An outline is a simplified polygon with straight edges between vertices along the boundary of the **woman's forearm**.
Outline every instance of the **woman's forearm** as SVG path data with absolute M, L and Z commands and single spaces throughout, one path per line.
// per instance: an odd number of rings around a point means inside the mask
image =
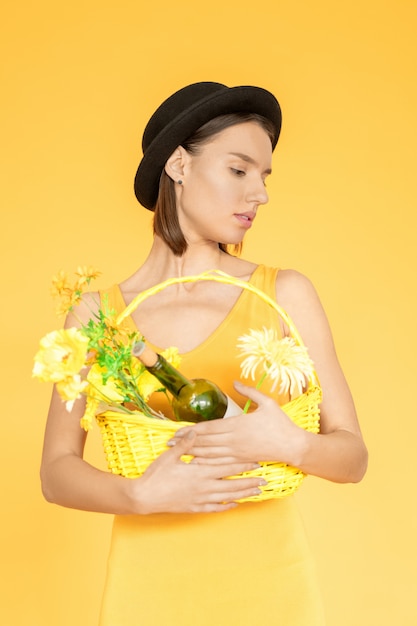
M 368 459 L 367 449 L 361 437 L 347 430 L 337 430 L 331 433 L 321 434 L 315 434 L 305 431 L 300 432 L 299 442 L 294 451 L 293 458 L 290 463 L 307 473 L 338 483 L 359 482 L 363 477 L 366 471 Z
M 56 458 L 47 464 L 43 464 L 41 468 L 41 477 L 42 491 L 46 500 L 52 503 L 71 508 L 95 512 L 115 514 L 127 514 L 135 512 L 134 501 L 132 500 L 130 480 L 95 468 L 76 455 L 70 454 Z
M 43 463 L 41 473 L 43 493 L 48 501 L 71 508 L 113 514 L 191 513 L 224 511 L 236 506 L 235 501 L 261 493 L 260 486 L 266 483 L 258 477 L 245 477 L 231 481 L 224 478 L 254 469 L 254 464 L 245 462 L 233 463 L 227 462 L 216 467 L 201 466 L 184 463 L 181 457 L 188 452 L 194 440 L 186 437 L 175 449 L 168 450 L 152 463 L 141 477 L 134 479 L 128 479 L 98 470 L 87 463 L 77 455 L 69 454 L 60 455 L 52 461 Z

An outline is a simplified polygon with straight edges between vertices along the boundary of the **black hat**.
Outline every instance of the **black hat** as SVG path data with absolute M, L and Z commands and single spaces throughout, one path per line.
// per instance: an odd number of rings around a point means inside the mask
M 279 104 L 273 94 L 262 88 L 251 86 L 228 87 L 222 84 L 213 82 L 199 82 L 185 87 L 176 92 L 163 102 L 151 117 L 144 131 L 142 142 L 143 157 L 136 173 L 134 185 L 135 194 L 139 202 L 148 209 L 153 210 L 158 196 L 160 177 L 166 162 L 176 148 L 204 124 L 218 116 L 231 113 L 243 112 L 259 114 L 272 122 L 275 128 L 275 134 L 272 144 L 273 150 L 278 140 L 281 127 L 281 112 Z

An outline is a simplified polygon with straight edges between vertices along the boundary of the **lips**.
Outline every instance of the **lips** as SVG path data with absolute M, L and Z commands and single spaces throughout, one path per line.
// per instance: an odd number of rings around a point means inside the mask
M 248 212 L 238 214 L 234 214 L 235 217 L 244 228 L 250 228 L 257 213 L 250 211 Z

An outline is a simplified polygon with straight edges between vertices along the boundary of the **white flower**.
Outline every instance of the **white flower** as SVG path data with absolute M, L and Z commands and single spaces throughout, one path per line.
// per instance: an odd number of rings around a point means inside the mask
M 301 395 L 308 381 L 314 375 L 314 364 L 308 355 L 306 347 L 298 345 L 292 337 L 285 337 L 279 340 L 275 330 L 265 328 L 261 330 L 250 329 L 249 333 L 239 337 L 237 346 L 241 352 L 241 356 L 245 357 L 241 364 L 242 377 L 254 380 L 258 369 L 262 377 L 268 376 L 273 382 L 272 391 L 274 391 L 279 383 L 279 393 L 284 394 L 288 392 L 292 395 L 296 392 Z

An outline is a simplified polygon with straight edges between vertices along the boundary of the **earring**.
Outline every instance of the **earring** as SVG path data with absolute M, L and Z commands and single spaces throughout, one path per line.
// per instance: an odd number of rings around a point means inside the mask
M 176 182 L 180 185 L 184 184 L 183 183 L 183 182 L 181 179 Z

